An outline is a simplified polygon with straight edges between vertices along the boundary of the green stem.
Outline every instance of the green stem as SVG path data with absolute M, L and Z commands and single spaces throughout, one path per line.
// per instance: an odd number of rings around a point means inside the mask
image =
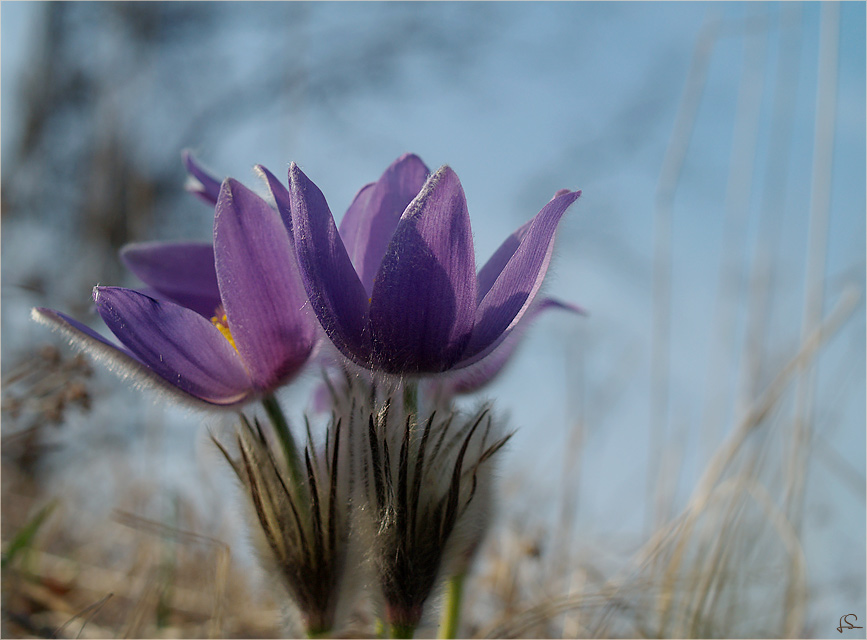
M 410 639 L 414 637 L 415 625 L 408 624 L 392 623 L 390 626 L 390 637 L 394 639 Z
M 262 403 L 280 442 L 291 478 L 296 490 L 301 491 L 304 486 L 303 481 L 303 475 L 300 468 L 300 459 L 297 447 L 282 409 L 274 396 L 269 394 L 262 399 Z
M 386 628 L 383 620 L 381 617 L 377 617 L 375 623 L 375 637 L 381 639 L 386 637 Z
M 414 414 L 417 418 L 418 410 L 418 385 L 415 381 L 405 380 L 403 394 L 405 412 L 408 414 Z
M 463 585 L 466 573 L 462 572 L 451 577 L 447 584 L 446 600 L 440 625 L 439 638 L 444 639 L 449 639 L 456 638 L 459 624 Z

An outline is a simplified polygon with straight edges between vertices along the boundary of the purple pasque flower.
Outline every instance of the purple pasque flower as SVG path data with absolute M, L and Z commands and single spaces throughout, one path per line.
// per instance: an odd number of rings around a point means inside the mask
M 91 351 L 108 359 L 109 363 L 182 396 L 214 405 L 236 405 L 270 392 L 294 376 L 307 361 L 313 351 L 317 334 L 316 321 L 309 311 L 288 232 L 276 212 L 265 201 L 239 183 L 229 178 L 222 185 L 216 205 L 213 250 L 208 244 L 136 245 L 125 254 L 125 261 L 137 264 L 136 273 L 169 299 L 159 300 L 139 292 L 117 287 L 95 287 L 93 295 L 97 311 L 123 346 L 118 346 L 81 323 L 57 311 L 42 308 L 34 309 L 34 318 L 61 329 Z M 213 290 L 207 252 L 211 250 L 218 291 Z
M 580 192 L 560 191 L 534 218 L 508 237 L 477 275 L 471 230 L 464 192 L 455 173 L 446 165 L 422 182 L 423 162 L 408 154 L 392 165 L 378 182 L 361 189 L 347 215 L 355 211 L 361 220 L 337 228 L 321 190 L 293 163 L 289 168 L 289 206 L 275 198 L 283 216 L 290 215 L 301 275 L 315 313 L 335 346 L 349 359 L 368 369 L 403 375 L 438 373 L 471 365 L 490 354 L 509 336 L 535 299 L 550 262 L 556 228 L 566 209 L 580 196 Z M 402 209 L 399 194 L 409 201 Z M 362 232 L 344 232 L 354 227 Z

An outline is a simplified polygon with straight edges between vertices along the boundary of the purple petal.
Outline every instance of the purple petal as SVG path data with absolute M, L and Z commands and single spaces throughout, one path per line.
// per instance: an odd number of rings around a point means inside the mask
M 367 332 L 368 297 L 351 263 L 323 194 L 293 162 L 289 170 L 292 224 L 299 268 L 311 304 L 322 326 L 335 346 L 345 355 L 359 364 L 365 364 L 370 356 L 370 337 Z
M 215 205 L 220 191 L 221 182 L 211 174 L 203 169 L 198 163 L 189 150 L 182 151 L 182 160 L 189 174 L 189 179 L 186 186 L 187 190 L 197 196 L 205 202 L 211 205 Z
M 213 404 L 234 404 L 250 397 L 251 381 L 239 357 L 231 345 L 209 321 L 192 311 L 170 302 L 160 302 L 132 290 L 114 287 L 95 287 L 94 298 L 98 311 L 109 328 L 137 359 L 171 384 L 191 395 Z
M 214 238 L 217 276 L 230 332 L 255 385 L 258 389 L 273 389 L 300 369 L 309 357 L 315 341 L 316 331 L 315 321 L 306 308 L 307 298 L 300 280 L 289 234 L 276 212 L 259 196 L 233 179 L 228 179 L 223 186 L 216 207 Z
M 257 165 L 253 168 L 264 179 L 269 190 L 276 204 L 279 213 L 287 230 L 292 236 L 291 201 L 289 193 L 285 186 L 266 168 L 261 165 Z
M 465 347 L 471 331 L 476 307 L 476 277 L 471 227 L 464 194 L 456 174 L 448 167 L 443 167 L 432 176 L 401 218 L 375 280 L 370 309 L 370 324 L 379 366 L 390 372 L 436 372 L 448 369 L 457 361 Z
M 213 405 L 197 397 L 188 394 L 158 374 L 126 349 L 112 343 L 85 325 L 62 313 L 47 308 L 34 308 L 31 315 L 34 320 L 64 333 L 72 342 L 96 359 L 101 361 L 111 370 L 126 378 L 131 377 L 144 386 L 150 386 L 170 393 L 176 401 L 202 407 Z M 232 406 L 248 400 L 249 394 L 234 398 L 224 398 L 217 406 Z
M 486 295 L 509 260 L 520 245 L 521 241 L 534 221 L 530 220 L 508 237 L 479 271 L 478 276 L 478 302 Z M 572 193 L 567 189 L 560 189 L 555 193 L 550 202 L 562 195 Z
M 524 224 L 506 239 L 479 271 L 477 279 L 478 286 L 477 295 L 479 303 L 488 292 L 506 265 L 520 245 L 522 239 L 529 229 L 533 221 L 531 220 Z
M 408 205 L 418 194 L 430 174 L 429 170 L 419 157 L 412 154 L 405 154 L 389 166 L 377 182 L 365 186 L 358 193 L 341 221 L 339 233 L 369 298 L 372 293 L 374 279 L 400 219 Z
M 550 298 L 544 298 L 533 303 L 528 311 L 524 314 L 523 318 L 495 349 L 474 364 L 458 370 L 443 380 L 441 394 L 446 395 L 466 394 L 474 392 L 493 381 L 501 372 L 505 366 L 510 361 L 523 337 L 524 333 L 541 313 L 549 309 L 560 309 L 584 315 L 584 310 L 575 305 Z
M 473 334 L 464 354 L 464 359 L 474 359 L 495 347 L 505 337 L 505 333 L 517 323 L 532 302 L 542 283 L 549 264 L 557 225 L 568 207 L 580 196 L 580 190 L 560 195 L 554 198 L 537 214 L 526 228 L 522 227 L 514 235 L 518 240 L 518 246 L 513 249 L 501 247 L 504 253 L 512 252 L 478 306 Z M 495 254 L 497 267 L 502 256 L 499 249 Z M 485 273 L 486 283 L 490 278 L 492 273 Z M 504 246 L 510 244 L 508 239 Z
M 60 329 L 69 337 L 79 343 L 80 346 L 89 347 L 95 342 L 100 344 L 93 345 L 98 352 L 103 348 L 109 348 L 118 352 L 124 357 L 129 358 L 135 357 L 124 348 L 116 345 L 84 324 L 58 311 L 41 307 L 37 307 L 32 310 L 31 316 L 33 320 L 55 329 Z
M 135 275 L 164 297 L 195 311 L 207 318 L 212 317 L 221 301 L 216 275 L 214 251 L 209 243 L 177 243 L 147 242 L 128 244 L 120 250 L 120 258 Z

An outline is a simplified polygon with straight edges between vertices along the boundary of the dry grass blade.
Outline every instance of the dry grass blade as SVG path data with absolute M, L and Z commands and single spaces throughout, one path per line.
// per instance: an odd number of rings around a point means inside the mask
M 686 507 L 680 515 L 667 525 L 658 529 L 636 555 L 636 572 L 631 579 L 617 578 L 609 581 L 606 589 L 613 589 L 614 596 L 604 615 L 593 630 L 595 637 L 602 634 L 623 593 L 634 586 L 638 573 L 646 570 L 670 552 L 670 556 L 664 567 L 659 599 L 654 609 L 662 614 L 658 632 L 667 635 L 665 631 L 671 624 L 687 624 L 683 613 L 678 614 L 674 598 L 680 573 L 687 559 L 687 549 L 699 517 L 707 513 L 713 501 L 721 497 L 720 491 L 743 479 L 741 475 L 721 483 L 724 474 L 731 466 L 750 434 L 764 422 L 796 375 L 806 363 L 816 356 L 821 346 L 834 336 L 852 315 L 860 303 L 860 295 L 854 288 L 846 291 L 824 321 L 804 342 L 795 356 L 785 365 L 741 419 L 731 434 L 709 462 Z M 774 511 L 771 520 L 786 538 L 786 545 L 796 569 L 791 580 L 795 594 L 803 593 L 803 583 L 801 554 L 795 551 L 790 531 Z M 790 615 L 786 622 L 787 628 L 793 628 L 797 620 Z M 689 629 L 681 629 L 681 635 L 689 634 Z M 708 583 L 703 590 L 711 589 Z M 711 571 L 712 579 L 717 571 Z
M 839 7 L 837 3 L 825 3 L 821 9 L 818 85 L 816 92 L 815 126 L 807 257 L 806 289 L 802 325 L 802 341 L 806 341 L 820 324 L 825 300 L 826 259 L 828 248 L 832 169 L 836 118 L 839 29 Z M 815 387 L 815 370 L 811 361 L 806 361 L 800 364 L 795 421 L 796 426 L 792 445 L 791 464 L 788 470 L 788 494 L 786 500 L 786 510 L 796 528 L 800 530 L 804 496 L 804 479 L 810 445 Z
M 714 457 L 702 476 L 692 500 L 694 505 L 699 504 L 706 500 L 712 487 L 742 445 L 748 434 L 762 422 L 777 402 L 794 375 L 816 357 L 821 346 L 834 336 L 843 325 L 852 315 L 862 300 L 860 294 L 855 288 L 846 290 L 826 318 L 802 343 L 799 352 L 781 370 L 739 422 L 734 431 Z
M 87 614 L 77 635 L 76 639 L 80 637 L 83 632 L 86 625 L 113 596 L 113 593 L 110 593 L 95 603 L 87 607 L 78 613 L 56 630 L 52 637 L 55 638 L 60 637 L 64 629 L 75 620 Z
M 655 444 L 648 449 L 647 524 L 651 524 L 653 514 L 649 507 L 655 502 L 654 488 L 660 471 L 660 448 L 667 430 L 669 405 L 671 298 L 671 246 L 673 201 L 698 113 L 707 77 L 709 63 L 720 26 L 718 19 L 707 19 L 696 42 L 690 69 L 675 121 L 675 127 L 663 160 L 655 201 L 652 294 L 653 301 L 651 351 L 651 442 Z
M 228 588 L 231 557 L 230 546 L 223 541 L 211 536 L 180 529 L 147 519 L 122 510 L 114 510 L 114 517 L 116 521 L 125 526 L 165 539 L 170 539 L 182 544 L 191 545 L 203 545 L 214 550 L 214 578 L 210 583 L 213 588 L 213 595 L 209 627 L 209 636 L 213 638 L 222 636 L 224 632 L 223 627 L 224 618 L 225 600 Z

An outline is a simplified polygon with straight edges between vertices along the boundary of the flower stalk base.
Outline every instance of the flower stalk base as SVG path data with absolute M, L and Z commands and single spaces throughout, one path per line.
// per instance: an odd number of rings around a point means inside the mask
M 410 639 L 414 637 L 415 625 L 405 624 L 392 624 L 390 627 L 390 637 L 394 639 Z
M 446 600 L 440 625 L 439 638 L 444 639 L 452 639 L 457 637 L 457 633 L 460 620 L 460 613 L 463 591 L 463 585 L 466 575 L 465 573 L 460 573 L 451 577 L 448 582 L 446 588 Z

